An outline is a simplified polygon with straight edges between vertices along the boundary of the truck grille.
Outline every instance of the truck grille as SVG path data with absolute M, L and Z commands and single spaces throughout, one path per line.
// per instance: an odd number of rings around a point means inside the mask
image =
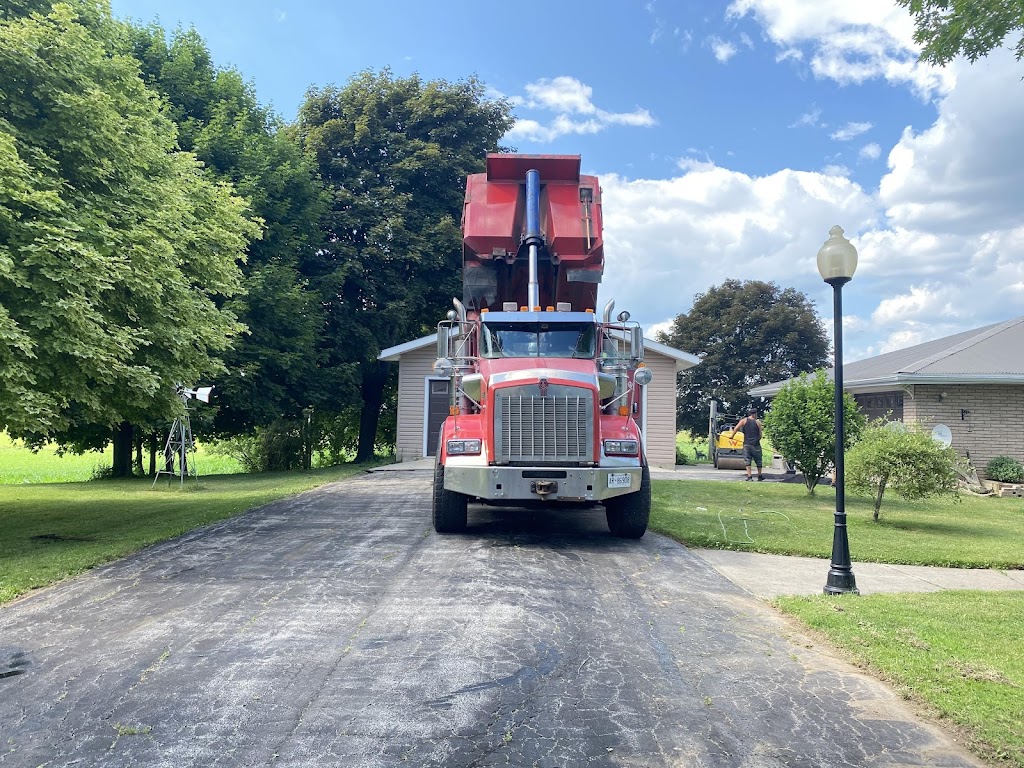
M 517 463 L 588 462 L 593 460 L 593 393 L 583 388 L 559 386 L 558 390 L 573 394 L 550 394 L 544 396 L 521 393 L 522 386 L 496 392 L 495 425 L 495 460 L 499 463 Z

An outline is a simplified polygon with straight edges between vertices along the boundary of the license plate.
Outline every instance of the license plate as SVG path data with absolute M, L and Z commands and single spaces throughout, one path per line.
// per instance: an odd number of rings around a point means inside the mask
M 608 488 L 629 488 L 631 485 L 631 474 L 627 473 L 610 473 L 608 476 Z

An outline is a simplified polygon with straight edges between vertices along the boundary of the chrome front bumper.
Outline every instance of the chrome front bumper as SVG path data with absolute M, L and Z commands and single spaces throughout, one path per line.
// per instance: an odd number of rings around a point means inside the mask
M 637 467 L 579 468 L 557 467 L 488 467 L 447 465 L 444 474 L 444 487 L 448 490 L 485 500 L 508 501 L 534 500 L 576 502 L 600 501 L 640 490 L 642 468 Z M 609 482 L 621 481 L 623 475 L 628 475 L 629 487 L 609 487 Z

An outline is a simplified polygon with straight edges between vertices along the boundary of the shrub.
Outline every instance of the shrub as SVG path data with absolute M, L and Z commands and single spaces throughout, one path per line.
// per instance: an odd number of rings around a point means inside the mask
M 988 479 L 1000 482 L 1015 483 L 1024 481 L 1024 466 L 1017 460 L 1008 456 L 1002 455 L 994 458 L 987 463 L 985 473 Z
M 874 498 L 873 520 L 878 521 L 883 495 L 888 488 L 907 501 L 946 493 L 959 502 L 956 492 L 958 484 L 958 458 L 952 447 L 944 447 L 917 425 L 905 426 L 880 419 L 871 423 L 847 457 L 845 477 L 848 488 L 853 492 L 870 493 Z
M 675 465 L 686 465 L 690 463 L 688 452 L 685 447 L 680 445 L 677 442 L 675 453 Z
M 808 492 L 813 494 L 818 481 L 834 463 L 836 440 L 834 410 L 834 385 L 823 370 L 819 370 L 812 378 L 805 373 L 786 384 L 773 400 L 764 421 L 765 430 L 773 448 L 791 461 L 803 475 Z M 844 447 L 848 449 L 856 440 L 865 425 L 865 419 L 848 393 L 844 393 Z

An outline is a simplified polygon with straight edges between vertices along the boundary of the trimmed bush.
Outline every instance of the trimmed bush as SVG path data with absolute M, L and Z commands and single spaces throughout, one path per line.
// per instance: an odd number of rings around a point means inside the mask
M 871 423 L 863 433 L 858 443 L 848 452 L 845 478 L 850 492 L 871 494 L 874 498 L 873 520 L 878 521 L 883 496 L 887 488 L 908 501 L 944 494 L 959 502 L 956 490 L 958 486 L 957 455 L 953 448 L 942 446 L 917 424 L 904 425 L 879 419 Z
M 1024 481 L 1024 466 L 1018 460 L 1008 456 L 1002 455 L 994 458 L 987 463 L 985 473 L 987 478 L 998 482 L 1017 483 Z
M 817 482 L 834 464 L 836 441 L 836 427 L 834 415 L 834 384 L 822 369 L 812 377 L 805 373 L 787 383 L 775 397 L 764 420 L 765 432 L 774 449 L 791 460 L 803 475 L 808 493 L 813 495 Z M 865 418 L 860 412 L 853 398 L 848 392 L 843 392 L 844 423 L 844 449 L 849 450 L 864 428 Z

